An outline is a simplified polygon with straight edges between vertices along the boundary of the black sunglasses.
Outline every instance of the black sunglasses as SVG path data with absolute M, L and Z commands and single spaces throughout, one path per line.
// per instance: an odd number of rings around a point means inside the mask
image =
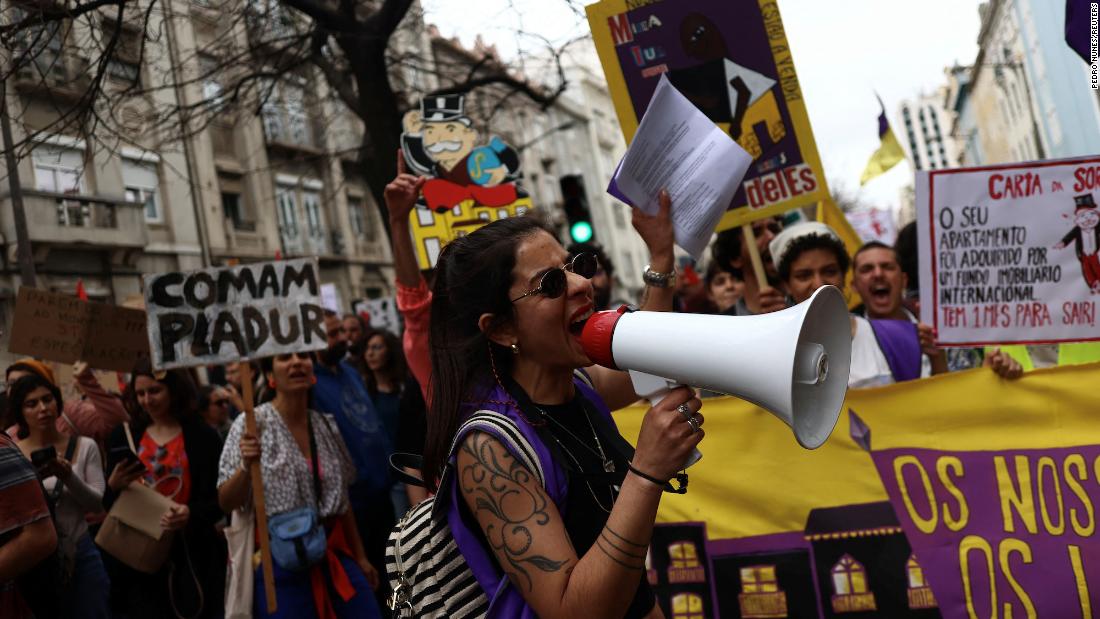
M 510 302 L 514 303 L 524 298 L 535 294 L 539 294 L 551 299 L 559 297 L 565 292 L 567 285 L 567 278 L 566 271 L 572 272 L 587 279 L 592 278 L 597 272 L 599 268 L 598 259 L 594 253 L 582 253 L 575 256 L 571 261 L 564 265 L 550 270 L 543 274 L 537 287 L 514 299 Z

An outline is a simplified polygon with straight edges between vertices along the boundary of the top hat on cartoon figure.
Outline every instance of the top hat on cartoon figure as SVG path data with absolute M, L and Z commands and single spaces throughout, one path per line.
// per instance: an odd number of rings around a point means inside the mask
M 1083 194 L 1074 197 L 1075 203 L 1075 211 L 1080 211 L 1086 209 L 1096 209 L 1097 207 L 1092 194 Z
M 445 94 L 424 97 L 421 102 L 421 119 L 423 123 L 422 136 L 424 148 L 430 158 L 448 172 L 465 159 L 473 149 L 477 141 L 477 133 L 473 128 L 471 119 L 464 114 L 464 96 L 460 94 Z

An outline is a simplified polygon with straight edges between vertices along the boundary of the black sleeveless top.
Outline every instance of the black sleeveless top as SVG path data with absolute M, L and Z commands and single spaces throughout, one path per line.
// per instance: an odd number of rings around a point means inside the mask
M 505 386 L 520 406 L 524 414 L 533 424 L 555 460 L 567 473 L 567 500 L 562 514 L 564 526 L 578 557 L 582 557 L 593 546 L 607 522 L 610 510 L 618 494 L 617 485 L 625 475 L 627 460 L 609 446 L 611 440 L 623 441 L 622 437 L 605 437 L 601 430 L 597 439 L 592 427 L 601 428 L 605 424 L 597 423 L 590 425 L 585 415 L 596 421 L 599 414 L 595 407 L 578 392 L 570 402 L 559 405 L 534 405 L 518 385 L 509 379 Z M 640 571 L 638 588 L 624 616 L 625 619 L 642 619 L 654 608 L 657 600 L 647 580 L 645 571 Z M 460 515 L 470 530 L 476 532 L 483 546 L 489 548 L 488 543 L 476 519 L 464 501 L 459 501 Z M 609 482 L 602 475 L 605 471 L 600 452 L 600 448 L 620 473 L 618 482 Z M 489 554 L 497 570 L 503 571 L 494 553 Z M 552 415 L 552 421 L 545 419 Z

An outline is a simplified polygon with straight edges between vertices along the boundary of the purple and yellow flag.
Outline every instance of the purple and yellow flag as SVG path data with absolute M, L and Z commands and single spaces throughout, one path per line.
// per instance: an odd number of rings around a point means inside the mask
M 881 110 L 878 119 L 878 133 L 881 143 L 879 147 L 871 157 L 861 176 L 860 185 L 864 185 L 870 180 L 884 173 L 901 161 L 905 159 L 905 153 L 889 125 L 884 106 L 880 98 L 878 98 Z

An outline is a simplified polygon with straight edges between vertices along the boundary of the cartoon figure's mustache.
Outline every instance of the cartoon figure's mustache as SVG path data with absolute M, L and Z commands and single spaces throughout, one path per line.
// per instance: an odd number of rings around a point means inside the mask
M 427 151 L 432 154 L 436 154 L 447 151 L 459 151 L 463 146 L 462 142 L 456 141 L 442 141 L 425 147 Z

